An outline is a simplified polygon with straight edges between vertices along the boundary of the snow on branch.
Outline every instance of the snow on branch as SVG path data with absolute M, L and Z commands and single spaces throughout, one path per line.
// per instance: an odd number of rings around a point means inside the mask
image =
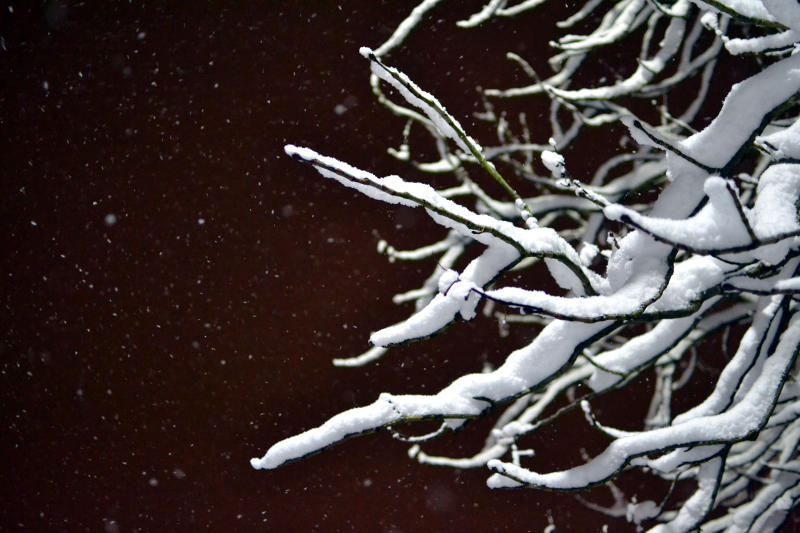
M 401 118 L 403 145 L 389 152 L 408 165 L 407 175 L 381 177 L 305 147 L 286 146 L 285 153 L 326 177 L 380 202 L 419 208 L 448 231 L 445 238 L 400 251 L 382 239 L 377 250 L 391 261 L 419 261 L 432 269 L 421 287 L 408 287 L 393 298 L 398 305 L 415 304 L 407 318 L 370 334 L 371 347 L 358 356 L 334 360 L 337 366 L 362 366 L 382 357 L 389 346 L 430 337 L 460 320 L 497 319 L 501 336 L 512 328 L 532 328 L 531 341 L 508 354 L 500 366 L 461 376 L 436 394 L 382 394 L 372 404 L 342 412 L 312 429 L 276 443 L 251 464 L 256 469 L 274 469 L 357 435 L 387 429 L 392 437 L 411 444 L 408 456 L 420 463 L 459 468 L 488 468 L 490 488 L 530 487 L 573 491 L 601 485 L 609 488 L 616 503 L 609 508 L 581 499 L 587 507 L 659 531 L 771 531 L 777 529 L 800 500 L 800 362 L 800 215 L 800 54 L 795 54 L 800 28 L 800 6 L 781 0 L 587 0 L 558 28 L 597 26 L 584 35 L 568 34 L 553 43 L 552 76 L 540 77 L 521 54 L 506 54 L 531 80 L 530 85 L 484 90 L 478 120 L 491 124 L 495 137 L 479 143 L 441 101 L 387 60 L 412 32 L 424 32 L 431 12 L 449 3 L 422 0 L 381 46 L 360 50 L 369 63 L 371 87 L 379 103 Z M 602 453 L 559 472 L 537 472 L 537 456 L 528 446 L 529 435 L 581 408 L 589 426 L 610 441 Z M 595 400 L 645 378 L 655 381 L 647 417 L 624 421 L 624 431 L 592 406 Z M 482 447 L 466 457 L 430 454 L 424 443 L 484 415 L 497 417 Z M 626 496 L 612 480 L 632 469 L 676 483 L 694 483 L 694 491 L 681 502 L 671 490 L 659 504 Z M 633 41 L 626 76 L 587 87 L 578 86 L 583 70 L 614 44 Z M 544 0 L 488 0 L 477 12 L 462 14 L 458 31 L 475 31 L 495 17 L 514 18 L 548 3 Z M 588 150 L 583 136 L 621 134 L 627 153 L 612 149 L 591 176 L 571 176 L 567 169 Z M 719 61 L 752 61 L 758 73 L 731 86 L 721 106 L 706 99 Z M 721 361 L 712 392 L 682 413 L 673 414 L 674 398 L 693 388 L 699 368 L 714 364 Z M 409 146 L 410 129 L 420 124 L 430 136 L 441 160 L 426 161 Z M 527 113 L 509 112 L 511 98 L 549 105 L 549 118 L 530 127 Z M 403 437 L 398 426 L 419 420 L 438 420 L 440 429 L 420 437 Z M 425 183 L 428 172 L 448 175 L 451 183 L 439 190 Z M 635 116 L 631 102 L 645 97 L 653 113 Z M 669 98 L 671 89 L 689 84 L 688 99 Z M 710 123 L 697 120 L 701 113 L 717 113 Z M 512 277 L 540 265 L 536 276 Z M 500 185 L 500 198 L 490 194 L 490 182 Z M 456 269 L 469 249 L 472 261 Z M 723 352 L 709 359 L 709 345 Z M 460 334 L 457 323 L 447 334 Z

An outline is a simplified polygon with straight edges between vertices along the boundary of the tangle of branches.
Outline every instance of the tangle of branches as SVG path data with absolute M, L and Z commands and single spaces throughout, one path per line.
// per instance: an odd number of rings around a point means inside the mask
M 783 0 L 589 0 L 557 26 L 563 31 L 594 24 L 587 34 L 566 34 L 553 44 L 552 75 L 541 78 L 524 57 L 509 52 L 510 68 L 521 69 L 531 81 L 524 86 L 483 90 L 484 111 L 477 117 L 492 124 L 498 138 L 482 147 L 438 99 L 405 75 L 391 57 L 411 32 L 422 31 L 432 10 L 444 8 L 445 0 L 423 0 L 380 47 L 361 48 L 376 98 L 392 113 L 407 120 L 403 145 L 389 152 L 413 166 L 415 173 L 451 173 L 455 185 L 442 189 L 396 176 L 381 177 L 305 147 L 286 146 L 286 153 L 327 177 L 379 201 L 421 208 L 448 232 L 445 239 L 403 252 L 383 242 L 378 249 L 392 260 L 431 261 L 434 270 L 422 286 L 395 296 L 396 303 L 414 302 L 411 317 L 371 334 L 372 348 L 357 357 L 333 361 L 340 366 L 362 366 L 382 356 L 391 346 L 433 336 L 458 319 L 471 320 L 482 306 L 503 321 L 540 327 L 533 341 L 508 354 L 503 364 L 489 372 L 464 375 L 434 395 L 382 395 L 372 404 L 340 413 L 318 427 L 275 444 L 251 465 L 270 470 L 358 434 L 391 428 L 419 420 L 440 420 L 440 430 L 411 440 L 410 456 L 421 463 L 460 468 L 489 468 L 491 488 L 528 486 L 567 492 L 606 484 L 617 503 L 596 510 L 662 531 L 770 531 L 779 527 L 800 499 L 800 389 L 797 356 L 800 339 L 800 218 L 800 125 L 796 100 L 800 90 L 800 4 Z M 611 439 L 604 451 L 565 471 L 539 472 L 526 468 L 518 441 L 573 406 L 584 411 L 588 423 Z M 647 416 L 635 431 L 612 428 L 595 417 L 591 402 L 608 392 L 622 389 L 646 372 L 656 380 Z M 630 152 L 612 154 L 586 179 L 573 179 L 564 152 L 587 131 L 621 123 L 636 145 Z M 722 334 L 735 344 L 709 395 L 688 410 L 672 412 L 673 398 L 689 382 L 704 354 L 696 348 L 710 336 Z M 425 454 L 424 442 L 492 411 L 499 414 L 482 450 L 470 458 Z M 625 497 L 612 480 L 630 468 L 673 482 L 693 481 L 695 491 L 682 501 L 640 502 Z M 577 87 L 574 81 L 604 48 L 627 41 L 639 50 L 630 60 L 630 75 L 601 86 Z M 700 117 L 719 61 L 724 57 L 759 64 L 759 72 L 730 87 L 719 114 L 701 127 Z M 548 3 L 544 0 L 493 0 L 457 24 L 472 31 L 494 18 L 515 17 Z M 549 132 L 529 126 L 524 114 L 513 120 L 497 109 L 510 99 L 541 99 L 550 103 Z M 508 284 L 514 273 L 543 264 L 552 279 L 539 287 Z M 423 160 L 410 145 L 410 131 L 421 127 L 435 142 L 438 160 Z M 636 99 L 652 102 L 659 119 L 650 123 L 630 110 Z M 695 92 L 679 109 L 666 96 L 684 85 Z M 481 252 L 461 270 L 454 267 L 468 248 Z M 553 229 L 556 220 L 569 220 L 568 229 Z M 487 193 L 489 180 L 501 194 Z

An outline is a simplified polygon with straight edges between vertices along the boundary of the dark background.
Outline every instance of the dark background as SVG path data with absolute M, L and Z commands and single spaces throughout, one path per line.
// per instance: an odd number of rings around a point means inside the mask
M 407 316 L 411 308 L 391 304 L 392 294 L 418 286 L 435 264 L 390 264 L 374 250 L 379 237 L 400 248 L 423 245 L 444 232 L 415 209 L 386 207 L 328 181 L 283 154 L 284 143 L 306 145 L 382 174 L 400 172 L 414 180 L 426 179 L 386 156 L 385 147 L 399 144 L 402 123 L 375 104 L 368 85 L 368 68 L 357 47 L 380 45 L 411 9 L 408 1 L 340 2 L 0 2 L 0 254 L 2 282 L 0 321 L 1 530 L 50 531 L 264 530 L 269 531 L 542 531 L 551 515 L 559 531 L 632 530 L 631 526 L 584 509 L 570 495 L 528 491 L 490 491 L 483 485 L 488 471 L 455 472 L 409 462 L 405 445 L 382 433 L 356 439 L 276 471 L 254 471 L 248 463 L 276 441 L 316 425 L 341 410 L 373 401 L 380 392 L 434 392 L 461 374 L 501 362 L 508 351 L 529 340 L 535 332 L 519 328 L 500 341 L 489 319 L 461 325 L 430 342 L 399 348 L 366 369 L 334 369 L 329 360 L 366 350 L 369 332 Z M 523 82 L 502 57 L 508 49 L 525 53 L 543 70 L 548 53 L 531 54 L 546 45 L 557 12 L 544 10 L 467 33 L 452 24 L 477 9 L 482 2 L 459 2 L 439 7 L 403 49 L 388 58 L 436 95 L 479 136 L 492 137 L 469 117 L 477 109 L 475 85 L 506 87 Z M 534 444 L 541 469 L 570 466 L 580 460 L 580 447 L 593 454 L 605 445 L 577 414 L 542 432 Z M 431 452 L 475 453 L 490 425 L 479 423 L 428 448 Z M 615 398 L 597 407 L 609 420 L 642 417 L 647 403 Z M 619 483 L 642 498 L 662 495 L 663 486 L 635 476 Z M 591 156 L 572 160 L 573 169 L 596 165 Z M 588 496 L 608 504 L 607 491 Z

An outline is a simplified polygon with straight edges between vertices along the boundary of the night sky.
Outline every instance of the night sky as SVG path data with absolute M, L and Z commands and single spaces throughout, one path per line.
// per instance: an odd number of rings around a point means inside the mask
M 385 153 L 400 143 L 403 122 L 375 103 L 368 84 L 369 67 L 357 48 L 380 45 L 409 11 L 408 1 L 63 2 L 0 2 L 0 303 L 0 454 L 1 458 L 0 530 L 61 531 L 542 531 L 551 516 L 560 531 L 632 530 L 630 525 L 585 509 L 570 495 L 525 490 L 492 492 L 484 486 L 488 471 L 454 471 L 415 464 L 406 455 L 407 446 L 384 432 L 355 439 L 276 471 L 254 471 L 248 462 L 278 440 L 318 424 L 342 410 L 372 402 L 380 392 L 433 393 L 462 374 L 500 363 L 509 351 L 529 341 L 536 331 L 517 328 L 502 340 L 490 319 L 458 324 L 436 339 L 391 350 L 383 360 L 364 369 L 336 369 L 329 360 L 364 352 L 370 332 L 405 317 L 412 308 L 391 303 L 394 293 L 418 287 L 436 264 L 391 264 L 375 250 L 380 238 L 399 248 L 422 246 L 445 233 L 419 210 L 379 204 L 325 179 L 282 153 L 285 143 L 305 145 L 381 174 L 400 173 L 410 179 L 432 181 Z M 524 79 L 503 58 L 509 48 L 521 53 L 547 45 L 553 12 L 491 23 L 478 32 L 464 34 L 453 22 L 477 10 L 481 1 L 436 10 L 429 24 L 387 59 L 434 93 L 480 138 L 492 132 L 469 118 L 481 105 L 474 86 L 513 86 Z M 571 466 L 581 460 L 580 448 L 595 454 L 606 444 L 577 413 L 542 431 L 534 443 L 541 469 Z M 647 410 L 647 380 L 597 406 L 609 419 L 640 418 Z M 430 446 L 430 451 L 470 454 L 479 450 L 490 422 L 479 422 Z M 658 499 L 667 486 L 636 476 L 619 481 L 630 493 Z M 598 502 L 611 503 L 607 489 L 583 495 Z M 575 168 L 597 166 L 589 153 Z M 548 50 L 536 59 L 545 69 Z

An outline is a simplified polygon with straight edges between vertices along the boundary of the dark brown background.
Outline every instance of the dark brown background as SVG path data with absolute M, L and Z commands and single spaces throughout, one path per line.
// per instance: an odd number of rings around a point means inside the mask
M 362 370 L 334 369 L 329 359 L 363 352 L 370 331 L 404 317 L 410 309 L 392 305 L 391 294 L 419 285 L 434 265 L 390 265 L 373 250 L 379 237 L 399 246 L 421 246 L 443 232 L 416 210 L 382 206 L 326 180 L 282 154 L 285 142 L 304 144 L 381 173 L 398 172 L 423 180 L 385 155 L 385 146 L 398 143 L 402 124 L 375 105 L 367 84 L 368 66 L 357 53 L 359 45 L 379 46 L 408 11 L 407 1 L 371 2 L 2 2 L 0 62 L 0 256 L 3 282 L 0 320 L 1 530 L 51 531 L 265 530 L 270 531 L 523 531 L 544 529 L 550 513 L 561 531 L 597 530 L 606 522 L 617 532 L 632 527 L 583 509 L 568 495 L 528 491 L 494 492 L 485 488 L 486 471 L 456 472 L 409 463 L 405 446 L 383 433 L 354 440 L 273 473 L 252 471 L 248 462 L 274 442 L 319 423 L 343 409 L 370 402 L 381 392 L 433 392 L 464 372 L 479 371 L 487 360 L 495 364 L 534 333 L 521 328 L 499 343 L 488 320 L 462 325 L 430 342 L 393 350 L 384 361 Z M 392 61 L 437 95 L 480 136 L 489 134 L 470 122 L 477 83 L 501 87 L 522 82 L 502 58 L 508 48 L 521 53 L 545 46 L 554 11 L 541 11 L 511 23 L 493 22 L 479 32 L 465 33 L 452 23 L 480 7 L 480 2 L 444 6 Z M 593 454 L 604 445 L 577 415 L 543 432 L 534 443 L 543 468 L 574 465 L 581 445 Z M 488 426 L 484 423 L 433 445 L 432 451 L 475 452 Z M 641 416 L 647 403 L 616 398 L 600 406 L 608 417 Z M 663 488 L 633 479 L 625 487 L 643 496 Z M 596 163 L 586 156 L 573 164 L 590 168 Z M 545 54 L 533 55 L 544 69 Z

